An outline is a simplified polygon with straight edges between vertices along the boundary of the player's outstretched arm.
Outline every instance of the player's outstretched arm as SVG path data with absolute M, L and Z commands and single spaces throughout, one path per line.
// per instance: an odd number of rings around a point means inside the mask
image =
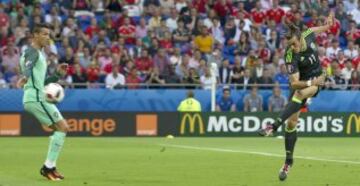
M 315 33 L 319 33 L 324 32 L 330 29 L 331 25 L 332 27 L 334 23 L 334 13 L 332 12 L 330 12 L 329 16 L 327 18 L 325 24 L 326 22 L 326 24 L 322 26 L 315 27 L 309 28 Z
M 57 70 L 55 74 L 47 78 L 46 77 L 45 84 L 46 85 L 50 83 L 56 82 L 62 77 L 66 75 L 68 67 L 68 64 L 67 63 L 63 63 L 63 64 L 58 65 Z

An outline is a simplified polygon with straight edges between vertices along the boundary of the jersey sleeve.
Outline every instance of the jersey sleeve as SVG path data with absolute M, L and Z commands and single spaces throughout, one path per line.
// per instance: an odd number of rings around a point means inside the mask
M 293 74 L 299 72 L 298 65 L 298 60 L 297 60 L 295 55 L 294 54 L 291 49 L 289 49 L 286 51 L 285 58 L 285 62 L 287 71 L 289 74 Z
M 315 34 L 311 28 L 308 29 L 302 33 L 302 37 L 305 39 L 307 47 L 309 48 L 311 47 L 311 43 L 315 43 L 316 42 L 316 38 Z
M 22 73 L 27 77 L 27 78 L 31 76 L 32 70 L 36 63 L 39 57 L 39 54 L 37 50 L 33 48 L 30 48 L 26 50 L 24 56 L 25 60 L 24 61 L 24 68 Z

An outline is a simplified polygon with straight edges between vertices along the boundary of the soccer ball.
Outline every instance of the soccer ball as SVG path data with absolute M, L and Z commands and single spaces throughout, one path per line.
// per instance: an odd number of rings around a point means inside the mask
M 45 94 L 46 101 L 52 103 L 58 103 L 62 101 L 65 95 L 63 87 L 57 83 L 51 83 L 47 85 L 46 85 L 44 90 Z

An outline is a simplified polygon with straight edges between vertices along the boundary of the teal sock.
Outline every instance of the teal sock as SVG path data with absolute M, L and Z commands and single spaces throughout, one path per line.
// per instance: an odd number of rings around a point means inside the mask
M 65 140 L 66 133 L 57 131 L 50 137 L 50 140 L 49 147 L 45 164 L 46 167 L 51 168 L 56 167 L 56 162 L 58 158 L 63 145 Z

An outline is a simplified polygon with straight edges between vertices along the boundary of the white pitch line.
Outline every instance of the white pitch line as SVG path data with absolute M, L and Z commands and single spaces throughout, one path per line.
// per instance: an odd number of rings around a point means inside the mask
M 222 152 L 235 153 L 250 154 L 263 156 L 274 157 L 280 157 L 282 158 L 286 156 L 278 154 L 264 152 L 248 151 L 237 150 L 229 149 L 216 148 L 208 147 L 202 147 L 192 146 L 180 145 L 160 144 L 158 145 L 162 146 L 171 147 L 185 149 L 199 150 L 206 151 Z M 314 157 L 302 156 L 294 156 L 295 158 L 300 159 L 310 160 L 328 162 L 332 162 L 350 164 L 356 164 L 360 165 L 360 162 L 358 161 L 339 160 L 335 159 L 327 159 Z

